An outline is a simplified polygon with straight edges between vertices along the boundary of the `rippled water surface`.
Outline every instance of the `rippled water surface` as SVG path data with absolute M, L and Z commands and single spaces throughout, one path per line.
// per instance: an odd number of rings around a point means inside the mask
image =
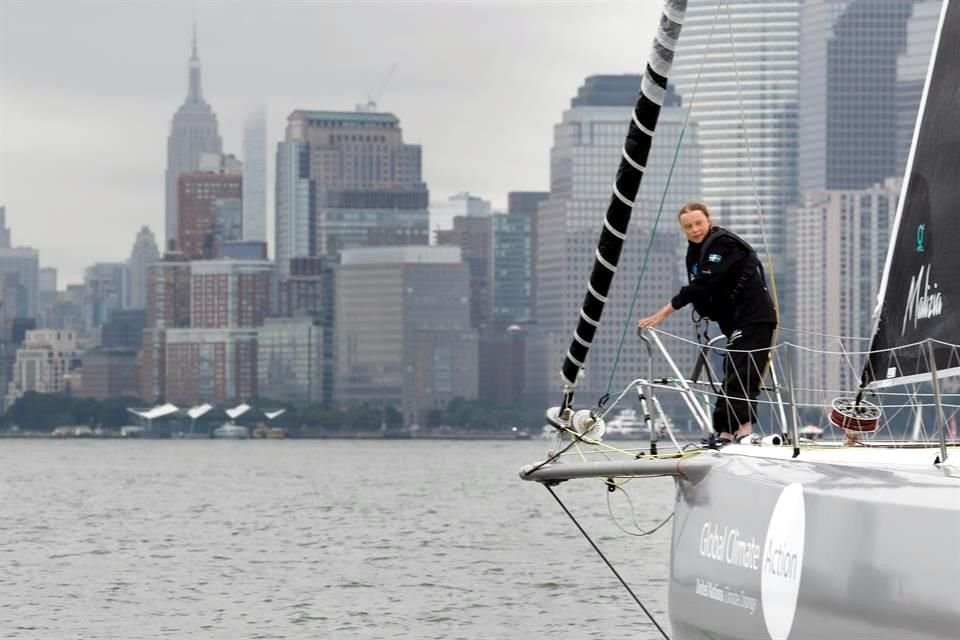
M 194 638 L 407 638 L 411 639 L 590 638 L 643 640 L 661 637 L 543 486 L 518 480 L 517 469 L 542 457 L 546 444 L 538 441 L 52 441 L 0 440 L 0 637 L 7 639 Z M 638 538 L 621 533 L 608 513 L 607 492 L 599 480 L 560 484 L 557 492 L 649 609 L 667 629 L 666 582 L 669 560 L 669 524 L 652 537 Z M 639 525 L 651 527 L 670 513 L 673 495 L 669 479 L 635 480 L 628 485 Z M 614 513 L 625 527 L 633 527 L 626 500 L 619 491 L 613 495 Z

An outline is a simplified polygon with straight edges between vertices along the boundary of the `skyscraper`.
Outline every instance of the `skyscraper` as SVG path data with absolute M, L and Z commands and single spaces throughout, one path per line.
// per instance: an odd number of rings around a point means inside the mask
M 932 44 L 941 9 L 941 0 L 918 0 L 914 3 L 912 14 L 907 24 L 906 45 L 897 60 L 895 98 L 896 110 L 896 152 L 898 163 L 893 176 L 903 175 L 915 127 L 922 90 L 931 56 Z
M 125 307 L 125 299 L 128 289 L 128 281 L 129 275 L 127 263 L 121 262 L 110 263 L 104 262 L 98 262 L 86 268 L 84 275 L 84 298 L 83 302 L 85 330 L 92 331 L 108 321 L 111 312 Z
M 0 248 L 10 248 L 10 231 L 6 224 L 6 211 L 5 206 L 0 206 Z
M 266 222 L 267 203 L 266 194 L 266 155 L 267 151 L 266 116 L 265 106 L 261 105 L 248 116 L 244 124 L 243 145 L 243 240 L 267 241 Z
M 641 82 L 640 75 L 590 76 L 554 129 L 554 143 L 551 151 L 550 196 L 539 205 L 536 223 L 536 300 L 532 307 L 536 322 L 528 337 L 526 384 L 537 403 L 556 401 L 560 388 L 559 370 L 574 329 L 597 246 L 597 239 L 611 196 L 611 187 L 621 156 L 625 135 Z M 666 95 L 624 247 L 600 328 L 595 335 L 580 390 L 589 393 L 605 393 L 614 363 L 619 359 L 614 384 L 624 384 L 647 371 L 647 354 L 632 330 L 619 350 L 624 323 L 636 324 L 628 314 L 641 269 L 645 265 L 635 316 L 661 307 L 678 289 L 683 279 L 682 242 L 676 223 L 676 213 L 685 201 L 701 192 L 697 125 L 689 124 L 675 165 L 654 244 L 650 245 L 651 229 L 666 187 L 685 116 L 679 97 L 670 89 Z M 687 315 L 677 314 L 662 325 L 665 330 L 691 337 Z
M 476 399 L 477 395 L 477 330 L 470 328 L 468 288 L 470 275 L 457 247 L 408 246 L 345 250 L 336 272 L 336 294 L 335 401 L 340 402 L 363 402 L 392 404 L 402 411 L 406 424 L 422 423 L 431 410 L 443 409 L 452 398 Z
M 804 330 L 801 336 L 784 329 L 783 339 L 821 351 L 795 350 L 794 373 L 797 389 L 805 390 L 804 402 L 829 403 L 834 398 L 810 396 L 811 390 L 823 389 L 835 392 L 856 387 L 862 364 L 858 352 L 867 351 L 873 330 L 872 319 L 902 179 L 892 177 L 883 184 L 860 190 L 804 191 L 803 202 L 789 211 L 790 228 L 788 249 L 795 258 L 795 264 L 788 274 L 795 294 L 795 326 Z
M 531 224 L 532 216 L 522 213 L 507 213 L 493 215 L 493 318 L 503 325 L 529 319 L 531 283 Z
M 492 217 L 488 214 L 484 216 L 455 216 L 450 229 L 438 229 L 436 237 L 437 245 L 446 246 L 456 246 L 460 248 L 462 261 L 467 265 L 470 277 L 469 289 L 471 326 L 478 329 L 487 326 L 492 319 L 493 241 Z
M 897 77 L 898 57 L 906 50 L 907 24 L 915 0 L 824 0 L 804 3 L 801 12 L 800 81 L 804 96 L 799 105 L 800 130 L 799 147 L 799 187 L 801 191 L 832 189 L 866 189 L 896 174 L 908 150 L 898 148 L 897 117 Z M 917 105 L 927 67 L 923 63 L 913 100 Z M 935 25 L 935 17 L 927 37 L 927 59 Z M 910 122 L 908 135 L 912 135 L 913 126 Z
M 403 143 L 399 120 L 390 113 L 314 111 L 296 110 L 289 116 L 285 140 L 278 145 L 277 159 L 276 234 L 276 260 L 281 273 L 288 274 L 290 258 L 314 255 L 334 255 L 345 248 L 387 244 L 425 244 L 428 221 L 428 192 L 421 175 L 421 147 Z
M 146 309 L 147 303 L 147 269 L 149 265 L 160 260 L 160 256 L 154 233 L 146 226 L 142 226 L 137 235 L 128 262 L 129 277 L 128 284 L 128 294 L 127 307 L 137 309 Z
M 180 173 L 198 170 L 201 154 L 205 152 L 220 154 L 222 150 L 222 141 L 218 133 L 217 119 L 210 106 L 203 98 L 201 86 L 201 67 L 197 52 L 196 32 L 194 28 L 192 52 L 189 62 L 189 89 L 185 102 L 180 106 L 173 118 L 167 144 L 167 165 L 165 177 L 165 192 L 166 196 L 165 215 L 165 248 L 169 248 L 170 241 L 178 239 L 177 198 L 177 178 Z
M 458 217 L 470 218 L 479 217 L 489 217 L 492 212 L 491 202 L 477 196 L 464 192 L 449 197 L 447 200 L 430 204 L 429 223 L 429 244 L 440 244 L 437 239 L 439 232 L 452 230 L 454 226 L 454 220 Z
M 711 0 L 690 0 L 670 79 L 691 109 L 691 117 L 699 124 L 703 172 L 702 196 L 719 224 L 727 226 L 752 244 L 765 262 L 765 234 L 770 245 L 766 248 L 773 257 L 782 255 L 784 209 L 795 200 L 797 192 L 796 167 L 800 0 L 745 0 L 734 3 L 718 3 Z M 803 135 L 815 137 L 821 134 L 809 129 Z
M 178 180 L 177 204 L 178 210 L 178 248 L 191 260 L 214 258 L 218 233 L 228 240 L 239 240 L 237 230 L 232 235 L 223 233 L 230 227 L 240 224 L 241 210 L 242 178 L 239 174 L 204 172 L 180 173 Z M 227 224 L 229 218 L 233 218 L 234 225 Z

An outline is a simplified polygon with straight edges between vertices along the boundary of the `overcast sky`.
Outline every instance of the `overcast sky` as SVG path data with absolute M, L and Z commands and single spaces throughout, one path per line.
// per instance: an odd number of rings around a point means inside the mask
M 641 72 L 662 6 L 660 0 L 617 2 L 337 2 L 277 0 L 192 0 L 86 2 L 81 0 L 0 0 L 0 205 L 5 205 L 14 244 L 39 248 L 41 265 L 59 268 L 59 288 L 82 279 L 83 268 L 97 261 L 125 261 L 140 225 L 148 225 L 162 243 L 165 152 L 171 117 L 186 95 L 192 21 L 196 18 L 205 97 L 218 117 L 225 152 L 242 156 L 242 121 L 255 104 L 262 101 L 268 108 L 268 166 L 293 109 L 351 110 L 385 85 L 377 99 L 379 110 L 393 112 L 400 120 L 406 142 L 423 145 L 424 174 L 433 202 L 465 190 L 505 207 L 508 190 L 547 190 L 552 128 L 587 75 Z M 267 231 L 272 246 L 272 209 Z

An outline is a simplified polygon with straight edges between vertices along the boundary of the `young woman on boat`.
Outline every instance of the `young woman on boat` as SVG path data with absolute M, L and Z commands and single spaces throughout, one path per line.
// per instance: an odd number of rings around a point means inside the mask
M 661 310 L 638 321 L 638 329 L 653 328 L 677 309 L 692 303 L 696 316 L 716 322 L 727 339 L 722 388 L 713 412 L 714 442 L 718 445 L 749 438 L 756 418 L 756 401 L 769 359 L 769 352 L 777 322 L 777 312 L 767 288 L 761 263 L 754 249 L 740 237 L 712 223 L 708 207 L 700 202 L 689 202 L 678 213 L 679 224 L 688 241 L 686 264 L 689 282 Z

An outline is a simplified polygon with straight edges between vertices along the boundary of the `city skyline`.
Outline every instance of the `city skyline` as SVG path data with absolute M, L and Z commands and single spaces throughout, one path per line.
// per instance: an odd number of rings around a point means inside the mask
M 266 103 L 269 183 L 268 238 L 273 239 L 272 177 L 275 151 L 288 115 L 295 109 L 350 110 L 372 98 L 380 110 L 398 116 L 408 142 L 424 146 L 423 176 L 434 202 L 465 190 L 492 201 L 496 209 L 505 210 L 508 191 L 547 189 L 552 128 L 585 76 L 641 71 L 659 14 L 660 1 L 630 5 L 518 4 L 389 4 L 217 2 L 174 3 L 22 2 L 13 0 L 0 7 L 0 204 L 5 205 L 14 245 L 38 248 L 42 265 L 58 268 L 60 286 L 81 281 L 84 269 L 95 262 L 124 260 L 140 227 L 147 224 L 159 238 L 163 232 L 166 141 L 174 111 L 186 95 L 193 20 L 197 23 L 198 55 L 202 63 L 204 96 L 219 119 L 224 152 L 241 156 L 243 122 L 253 105 Z

